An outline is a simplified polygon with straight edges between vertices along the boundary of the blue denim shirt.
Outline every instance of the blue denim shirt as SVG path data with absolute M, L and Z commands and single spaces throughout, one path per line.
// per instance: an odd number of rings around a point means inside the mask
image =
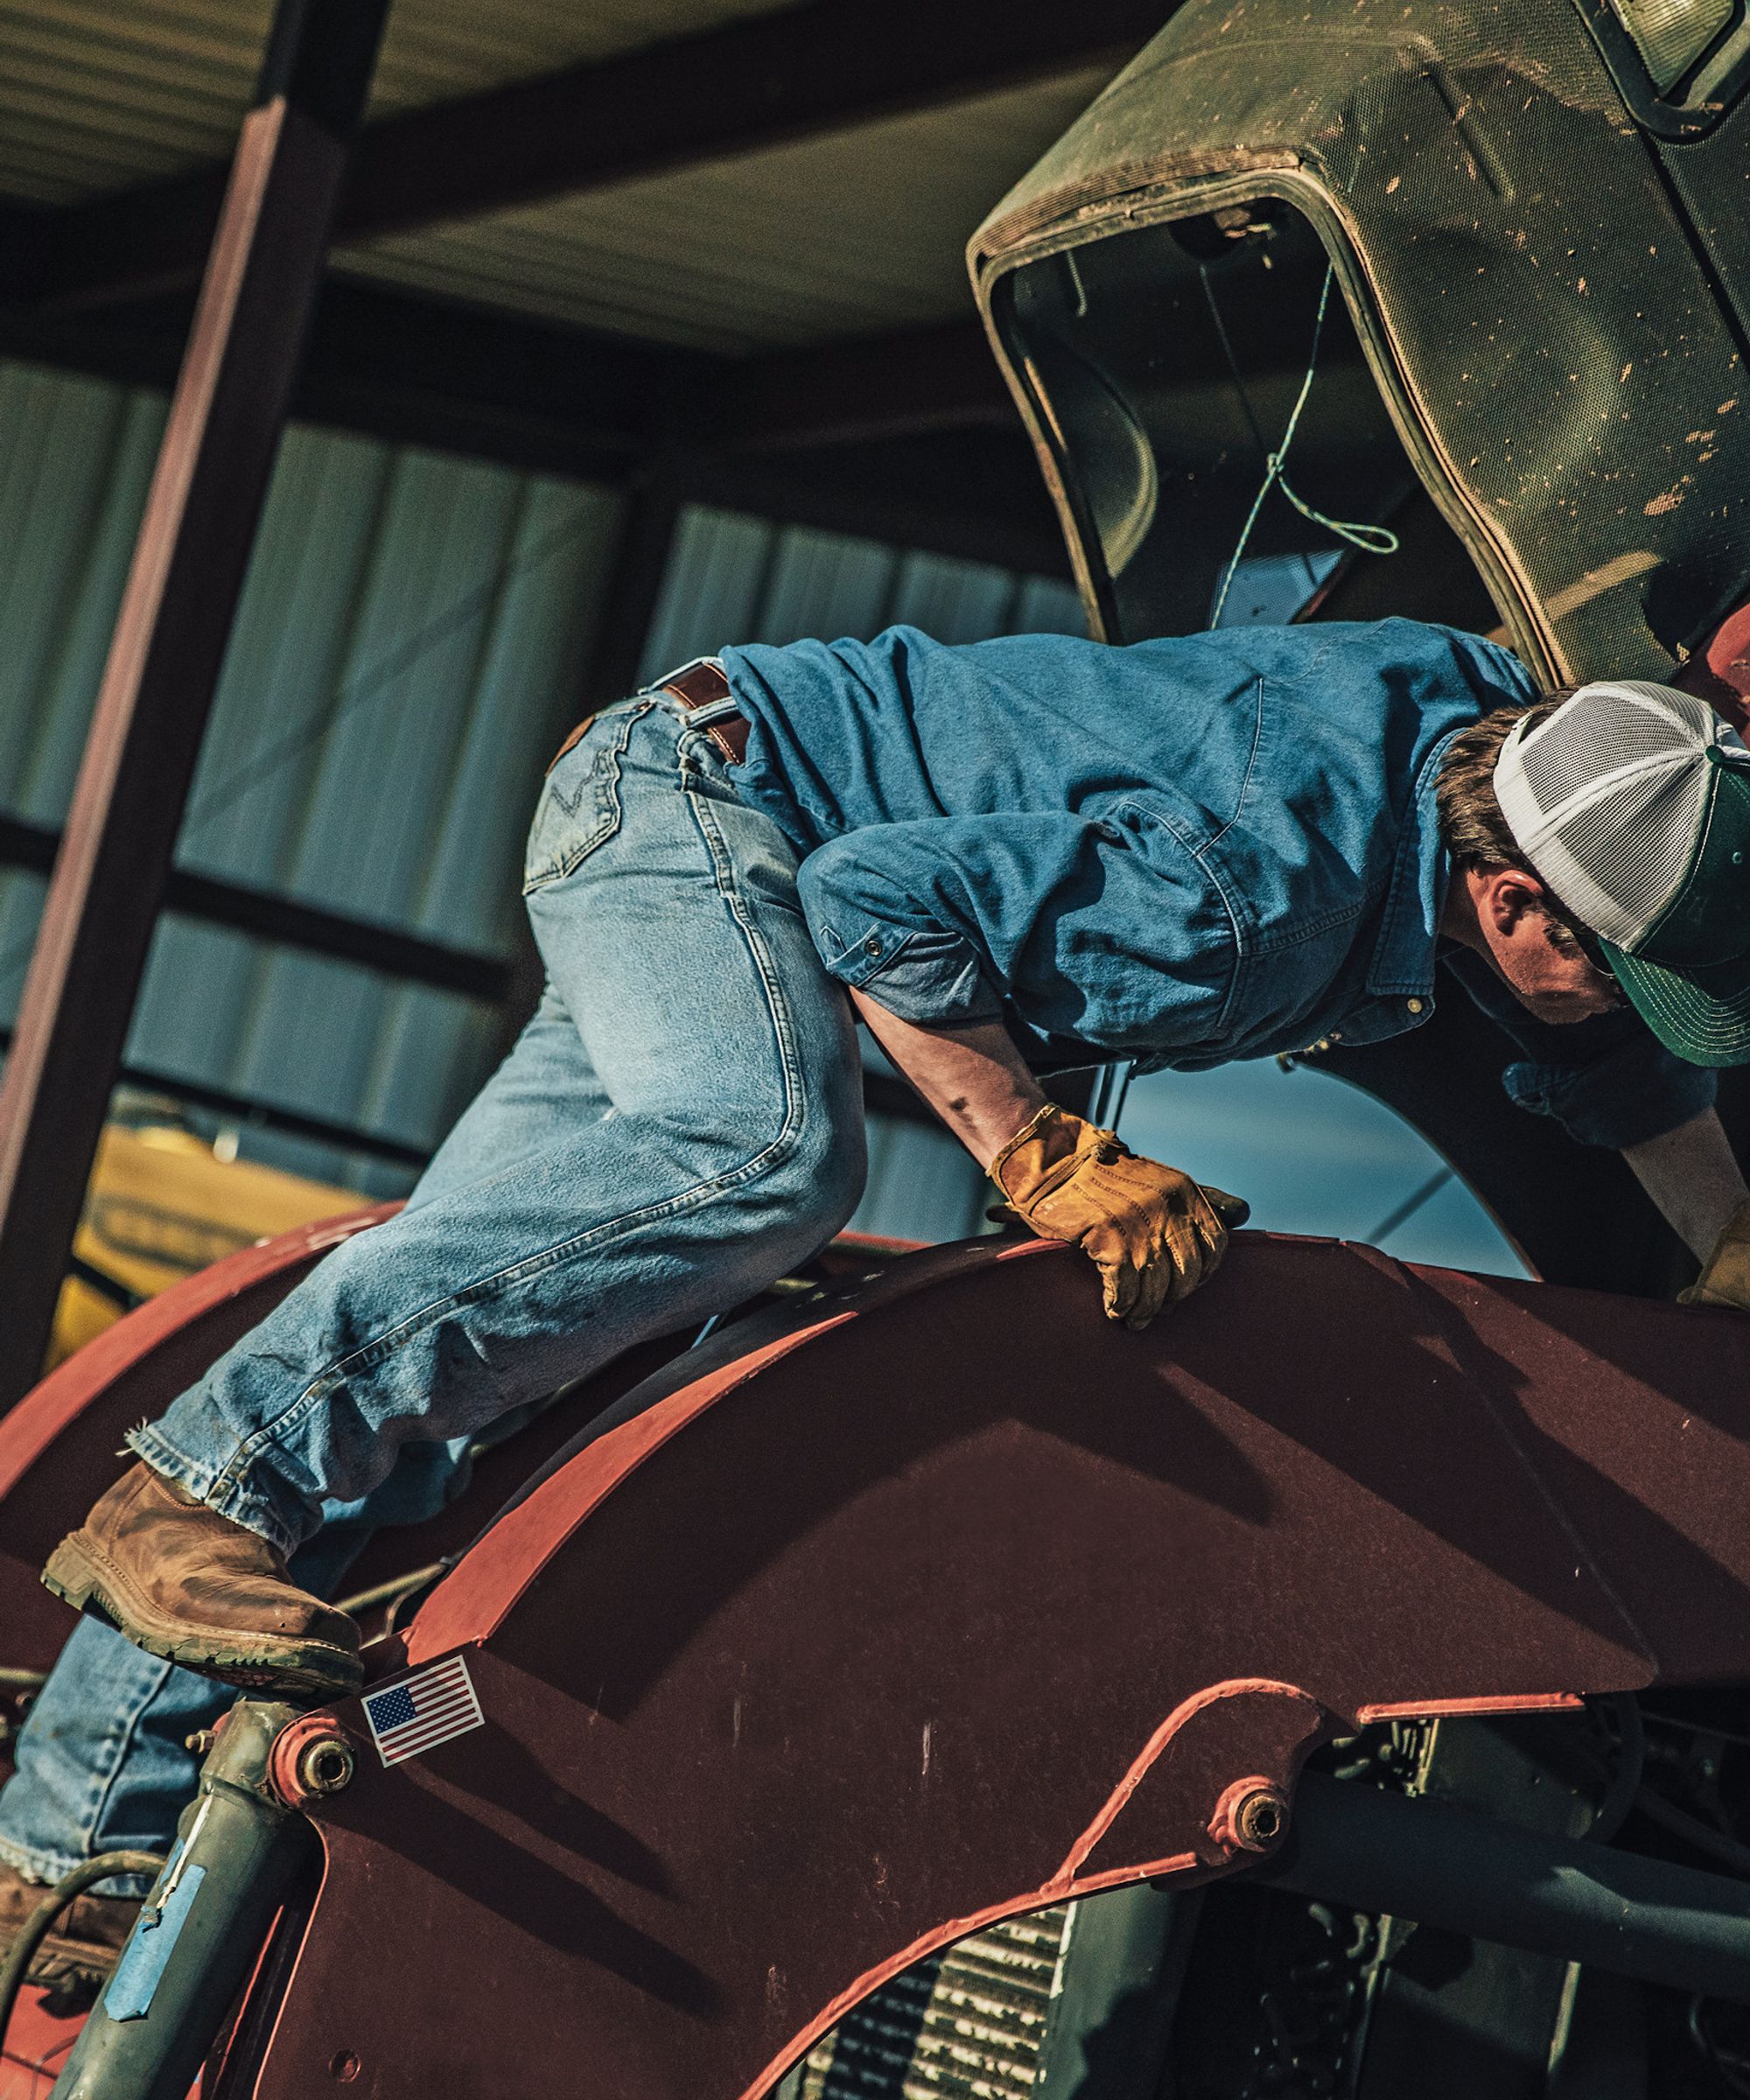
M 1419 1024 L 1433 1011 L 1438 922 L 1450 872 L 1435 820 L 1434 780 L 1446 740 L 1485 710 L 1533 696 L 1525 669 L 1507 652 L 1457 630 L 1397 620 L 1235 629 L 1116 648 L 1053 634 L 948 646 L 900 626 L 872 640 L 727 648 L 722 659 L 738 704 L 752 725 L 738 787 L 773 812 L 803 854 L 799 895 L 826 970 L 905 1019 L 938 1026 L 1002 1018 L 1029 1060 L 1040 1069 L 1119 1058 L 1188 1069 L 1301 1048 L 1322 1038 L 1359 1046 Z M 1676 1126 L 1712 1096 L 1708 1076 L 1672 1059 L 1640 1025 L 1631 1059 L 1595 1052 L 1583 1028 L 1535 1031 L 1536 1045 L 1508 1090 L 1591 1142 L 1622 1144 Z

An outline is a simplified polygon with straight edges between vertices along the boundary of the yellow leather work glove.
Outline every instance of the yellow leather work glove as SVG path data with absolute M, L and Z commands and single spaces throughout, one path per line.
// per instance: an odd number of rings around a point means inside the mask
M 986 1170 L 1006 1201 L 1040 1236 L 1080 1244 L 1102 1271 L 1105 1312 L 1136 1330 L 1145 1326 L 1166 1304 L 1177 1302 L 1213 1275 L 1225 1250 L 1228 1226 L 1244 1223 L 1250 1206 L 1216 1188 L 1205 1189 L 1182 1172 L 1133 1154 L 1115 1135 L 1054 1105 L 1046 1105 L 998 1154 Z
M 1679 1293 L 1680 1304 L 1722 1306 L 1750 1312 L 1750 1200 L 1739 1205 L 1723 1228 L 1697 1283 Z

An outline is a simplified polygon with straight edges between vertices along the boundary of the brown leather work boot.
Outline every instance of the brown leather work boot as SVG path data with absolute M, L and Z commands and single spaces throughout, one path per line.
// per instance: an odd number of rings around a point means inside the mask
M 198 1502 L 142 1462 L 132 1466 L 96 1503 L 82 1527 L 67 1536 L 52 1555 L 41 1578 L 47 1587 L 78 1609 L 95 1608 L 142 1648 L 191 1670 L 245 1688 L 271 1687 L 324 1698 L 355 1691 L 361 1682 L 358 1628 L 351 1619 L 292 1585 L 282 1554 L 264 1539 Z
M 32 1959 L 26 1980 L 58 1994 L 99 1982 L 113 1970 L 119 1951 L 132 1929 L 142 1900 L 88 1894 L 79 1895 L 60 1915 Z M 11 1866 L 0 1863 L 0 1963 L 5 1960 L 19 1932 L 49 1892 L 49 1885 L 27 1880 Z

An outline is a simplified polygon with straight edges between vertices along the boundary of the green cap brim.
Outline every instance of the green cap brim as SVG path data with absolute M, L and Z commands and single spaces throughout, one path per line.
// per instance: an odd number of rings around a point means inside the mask
M 1723 1068 L 1750 1063 L 1750 956 L 1683 974 L 1623 951 L 1609 942 L 1600 941 L 1621 989 L 1661 1041 L 1679 1057 L 1699 1067 Z

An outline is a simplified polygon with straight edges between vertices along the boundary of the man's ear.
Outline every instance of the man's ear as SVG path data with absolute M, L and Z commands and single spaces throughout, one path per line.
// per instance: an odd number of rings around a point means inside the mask
M 1479 913 L 1494 930 L 1505 936 L 1516 932 L 1529 914 L 1545 914 L 1549 900 L 1547 890 L 1539 878 L 1528 869 L 1512 866 L 1491 869 L 1485 878 L 1478 900 Z

